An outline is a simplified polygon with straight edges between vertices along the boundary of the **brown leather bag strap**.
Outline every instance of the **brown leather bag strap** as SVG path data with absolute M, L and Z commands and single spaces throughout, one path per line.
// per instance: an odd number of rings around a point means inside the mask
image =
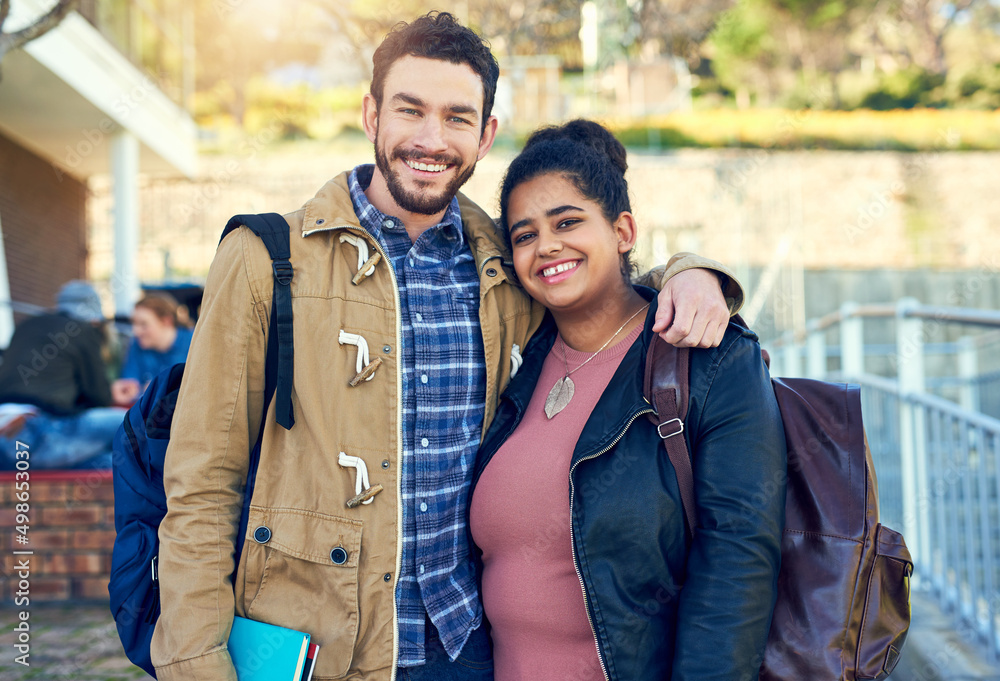
M 657 412 L 648 416 L 656 427 L 676 474 L 688 531 L 693 536 L 696 525 L 694 482 L 692 463 L 683 433 L 685 419 L 687 415 L 689 388 L 689 350 L 685 348 L 676 348 L 655 335 L 648 348 L 645 367 L 643 394 Z

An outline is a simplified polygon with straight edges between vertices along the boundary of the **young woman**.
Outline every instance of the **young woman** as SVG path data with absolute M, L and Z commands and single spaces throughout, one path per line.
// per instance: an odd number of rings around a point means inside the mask
M 656 305 L 652 290 L 631 286 L 629 253 L 636 240 L 636 223 L 629 206 L 624 149 L 604 128 L 590 121 L 577 121 L 537 132 L 510 166 L 501 189 L 501 220 L 511 242 L 515 270 L 525 290 L 549 309 L 549 319 L 524 352 L 524 362 L 509 385 L 479 455 L 470 512 L 471 533 L 481 552 L 483 601 L 492 630 L 496 680 L 662 680 L 757 679 L 775 597 L 783 522 L 785 449 L 780 417 L 755 335 L 732 322 L 719 348 L 691 351 L 689 408 L 684 431 L 694 464 L 697 520 L 693 540 L 688 539 L 675 473 L 652 423 L 644 415 L 652 410 L 642 396 L 642 373 Z
M 133 338 L 127 350 L 120 378 L 111 385 L 115 403 L 126 406 L 133 403 L 152 379 L 164 370 L 186 359 L 192 336 L 192 330 L 181 323 L 179 317 L 179 306 L 173 298 L 163 294 L 150 294 L 137 301 L 133 311 L 132 324 Z

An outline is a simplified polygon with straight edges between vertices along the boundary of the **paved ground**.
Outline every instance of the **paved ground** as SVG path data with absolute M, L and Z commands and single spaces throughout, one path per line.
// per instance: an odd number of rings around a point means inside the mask
M 1000 665 L 990 663 L 984 657 L 982 647 L 971 644 L 969 638 L 956 631 L 952 619 L 941 612 L 936 603 L 922 593 L 913 593 L 911 599 L 911 626 L 901 659 L 891 677 L 892 681 L 1000 681 Z
M 87 604 L 73 607 L 34 605 L 30 610 L 31 636 L 30 667 L 25 667 L 14 662 L 14 627 L 17 623 L 17 611 L 6 605 L 0 609 L 0 681 L 15 681 L 34 679 L 49 681 L 129 681 L 149 678 L 125 658 L 110 614 L 105 604 Z M 892 675 L 892 681 L 1000 681 L 1000 666 L 988 664 L 976 650 L 953 629 L 950 622 L 929 599 L 915 593 L 912 600 L 912 624 L 901 661 Z
M 16 681 L 34 679 L 49 681 L 124 681 L 150 678 L 144 672 L 131 664 L 124 655 L 111 614 L 106 604 L 95 604 L 76 606 L 31 605 L 29 609 L 30 637 L 30 667 L 15 663 L 14 659 L 19 653 L 14 648 L 14 628 L 18 621 L 18 610 L 12 609 L 8 601 L 0 611 L 0 681 Z

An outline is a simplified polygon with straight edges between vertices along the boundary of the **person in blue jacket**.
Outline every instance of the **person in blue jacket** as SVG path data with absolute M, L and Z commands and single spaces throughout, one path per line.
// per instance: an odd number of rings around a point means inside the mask
M 192 336 L 192 330 L 182 323 L 179 314 L 179 306 L 173 298 L 165 294 L 149 294 L 136 303 L 132 317 L 133 338 L 128 348 L 120 378 L 112 384 L 112 393 L 116 404 L 128 406 L 134 402 L 153 378 L 175 364 L 186 360 Z
M 693 462 L 695 526 L 687 528 L 676 475 L 653 422 L 645 417 L 654 411 L 643 395 L 643 371 L 657 306 L 653 290 L 631 284 L 629 254 L 637 238 L 628 196 L 625 150 L 606 129 L 588 120 L 535 132 L 508 170 L 501 191 L 501 228 L 510 239 L 515 271 L 523 288 L 548 309 L 547 318 L 524 352 L 523 363 L 506 389 L 479 452 L 470 505 L 470 531 L 479 550 L 484 610 L 491 627 L 496 681 L 661 681 L 757 680 L 776 596 L 784 515 L 786 458 L 783 425 L 756 335 L 732 320 L 718 348 L 691 349 L 689 407 L 683 430 Z

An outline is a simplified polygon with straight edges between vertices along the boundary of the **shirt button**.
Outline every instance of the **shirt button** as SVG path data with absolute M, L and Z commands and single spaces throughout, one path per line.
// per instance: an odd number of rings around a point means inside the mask
M 422 576 L 423 573 L 424 575 L 425 569 L 424 565 L 420 565 L 419 568 L 419 572 Z
M 385 219 L 382 224 L 383 227 L 387 229 L 392 229 L 395 225 L 394 221 L 390 219 Z
M 415 318 L 417 322 L 422 322 L 422 314 L 418 313 L 416 313 Z
M 429 446 L 429 442 L 428 438 L 422 438 L 421 440 L 421 444 L 423 447 L 427 447 Z
M 428 381 L 428 376 L 425 374 L 424 374 L 420 376 L 421 383 L 426 384 Z
M 427 502 L 421 502 L 420 507 L 419 507 L 421 512 L 426 512 L 428 507 L 426 503 Z
M 413 258 L 409 258 L 409 264 L 410 266 L 414 266 L 415 264 L 415 259 Z

